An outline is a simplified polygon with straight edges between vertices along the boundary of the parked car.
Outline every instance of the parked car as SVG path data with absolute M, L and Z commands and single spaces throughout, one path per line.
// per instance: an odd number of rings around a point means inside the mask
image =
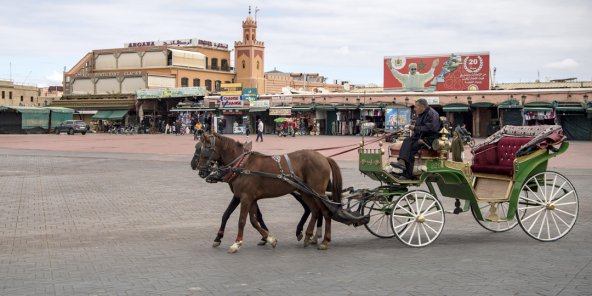
M 60 134 L 62 132 L 66 132 L 71 135 L 72 135 L 76 133 L 80 133 L 83 135 L 85 135 L 89 129 L 89 127 L 84 121 L 80 120 L 67 120 L 63 122 L 60 125 L 55 128 L 55 132 L 56 134 Z

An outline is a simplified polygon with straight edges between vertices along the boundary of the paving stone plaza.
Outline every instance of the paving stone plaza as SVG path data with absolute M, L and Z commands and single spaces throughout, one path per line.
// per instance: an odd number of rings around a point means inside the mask
M 565 237 L 554 243 L 541 243 L 529 237 L 518 227 L 506 233 L 492 233 L 480 227 L 469 213 L 459 215 L 447 214 L 443 233 L 433 245 L 418 249 L 406 247 L 397 240 L 375 238 L 363 227 L 356 228 L 333 222 L 333 240 L 328 251 L 318 251 L 314 246 L 306 248 L 294 238 L 295 227 L 303 211 L 299 203 L 289 196 L 261 201 L 260 206 L 267 225 L 279 240 L 277 248 L 256 245 L 261 236 L 248 224 L 245 228 L 245 243 L 237 255 L 226 252 L 236 236 L 238 211 L 230 218 L 221 247 L 211 248 L 223 213 L 232 196 L 227 184 L 206 184 L 189 166 L 194 143 L 192 138 L 161 135 L 123 136 L 90 134 L 85 136 L 24 135 L 0 136 L 0 295 L 590 295 L 592 288 L 592 233 L 590 191 L 592 171 L 591 142 L 572 142 L 568 152 L 551 161 L 549 167 L 565 175 L 573 182 L 580 199 L 579 218 L 573 230 Z M 254 149 L 270 154 L 280 154 L 298 149 L 346 145 L 359 142 L 360 137 L 298 137 L 293 139 L 267 136 L 264 143 L 254 143 Z M 342 170 L 345 186 L 372 188 L 380 185 L 358 173 L 356 153 L 352 152 L 336 158 Z M 445 198 L 443 203 L 450 211 L 454 200 Z

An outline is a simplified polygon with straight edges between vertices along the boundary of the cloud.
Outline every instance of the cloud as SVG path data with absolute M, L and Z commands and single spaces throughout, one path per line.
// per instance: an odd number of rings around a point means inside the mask
M 344 46 L 340 47 L 337 51 L 337 53 L 341 55 L 346 56 L 350 53 L 350 50 L 348 46 Z
M 54 71 L 50 74 L 45 76 L 45 78 L 47 81 L 61 84 L 63 80 L 63 75 L 62 73 L 57 71 Z
M 575 69 L 580 66 L 579 65 L 576 61 L 570 58 L 567 58 L 560 61 L 546 64 L 544 67 L 559 70 L 571 70 Z

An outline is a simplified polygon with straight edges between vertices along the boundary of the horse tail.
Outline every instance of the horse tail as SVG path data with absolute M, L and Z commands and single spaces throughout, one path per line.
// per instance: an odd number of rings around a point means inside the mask
M 331 168 L 332 174 L 332 198 L 334 202 L 341 202 L 342 196 L 342 177 L 340 169 L 337 163 L 331 158 L 327 158 L 328 161 Z

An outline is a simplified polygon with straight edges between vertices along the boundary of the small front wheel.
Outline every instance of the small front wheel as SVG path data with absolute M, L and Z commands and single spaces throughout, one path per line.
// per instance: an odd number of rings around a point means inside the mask
M 370 219 L 368 223 L 364 225 L 367 230 L 372 234 L 377 237 L 382 238 L 392 238 L 394 234 L 391 227 L 389 218 L 391 210 L 392 204 L 391 202 L 382 197 L 378 197 L 378 199 L 373 199 L 365 202 L 362 211 L 362 215 L 369 215 Z
M 427 192 L 418 190 L 409 192 L 398 199 L 393 208 L 391 215 L 391 225 L 395 236 L 403 243 L 408 246 L 415 247 L 423 247 L 428 245 L 435 241 L 441 233 L 444 225 L 445 219 L 443 207 L 439 200 L 434 196 Z

